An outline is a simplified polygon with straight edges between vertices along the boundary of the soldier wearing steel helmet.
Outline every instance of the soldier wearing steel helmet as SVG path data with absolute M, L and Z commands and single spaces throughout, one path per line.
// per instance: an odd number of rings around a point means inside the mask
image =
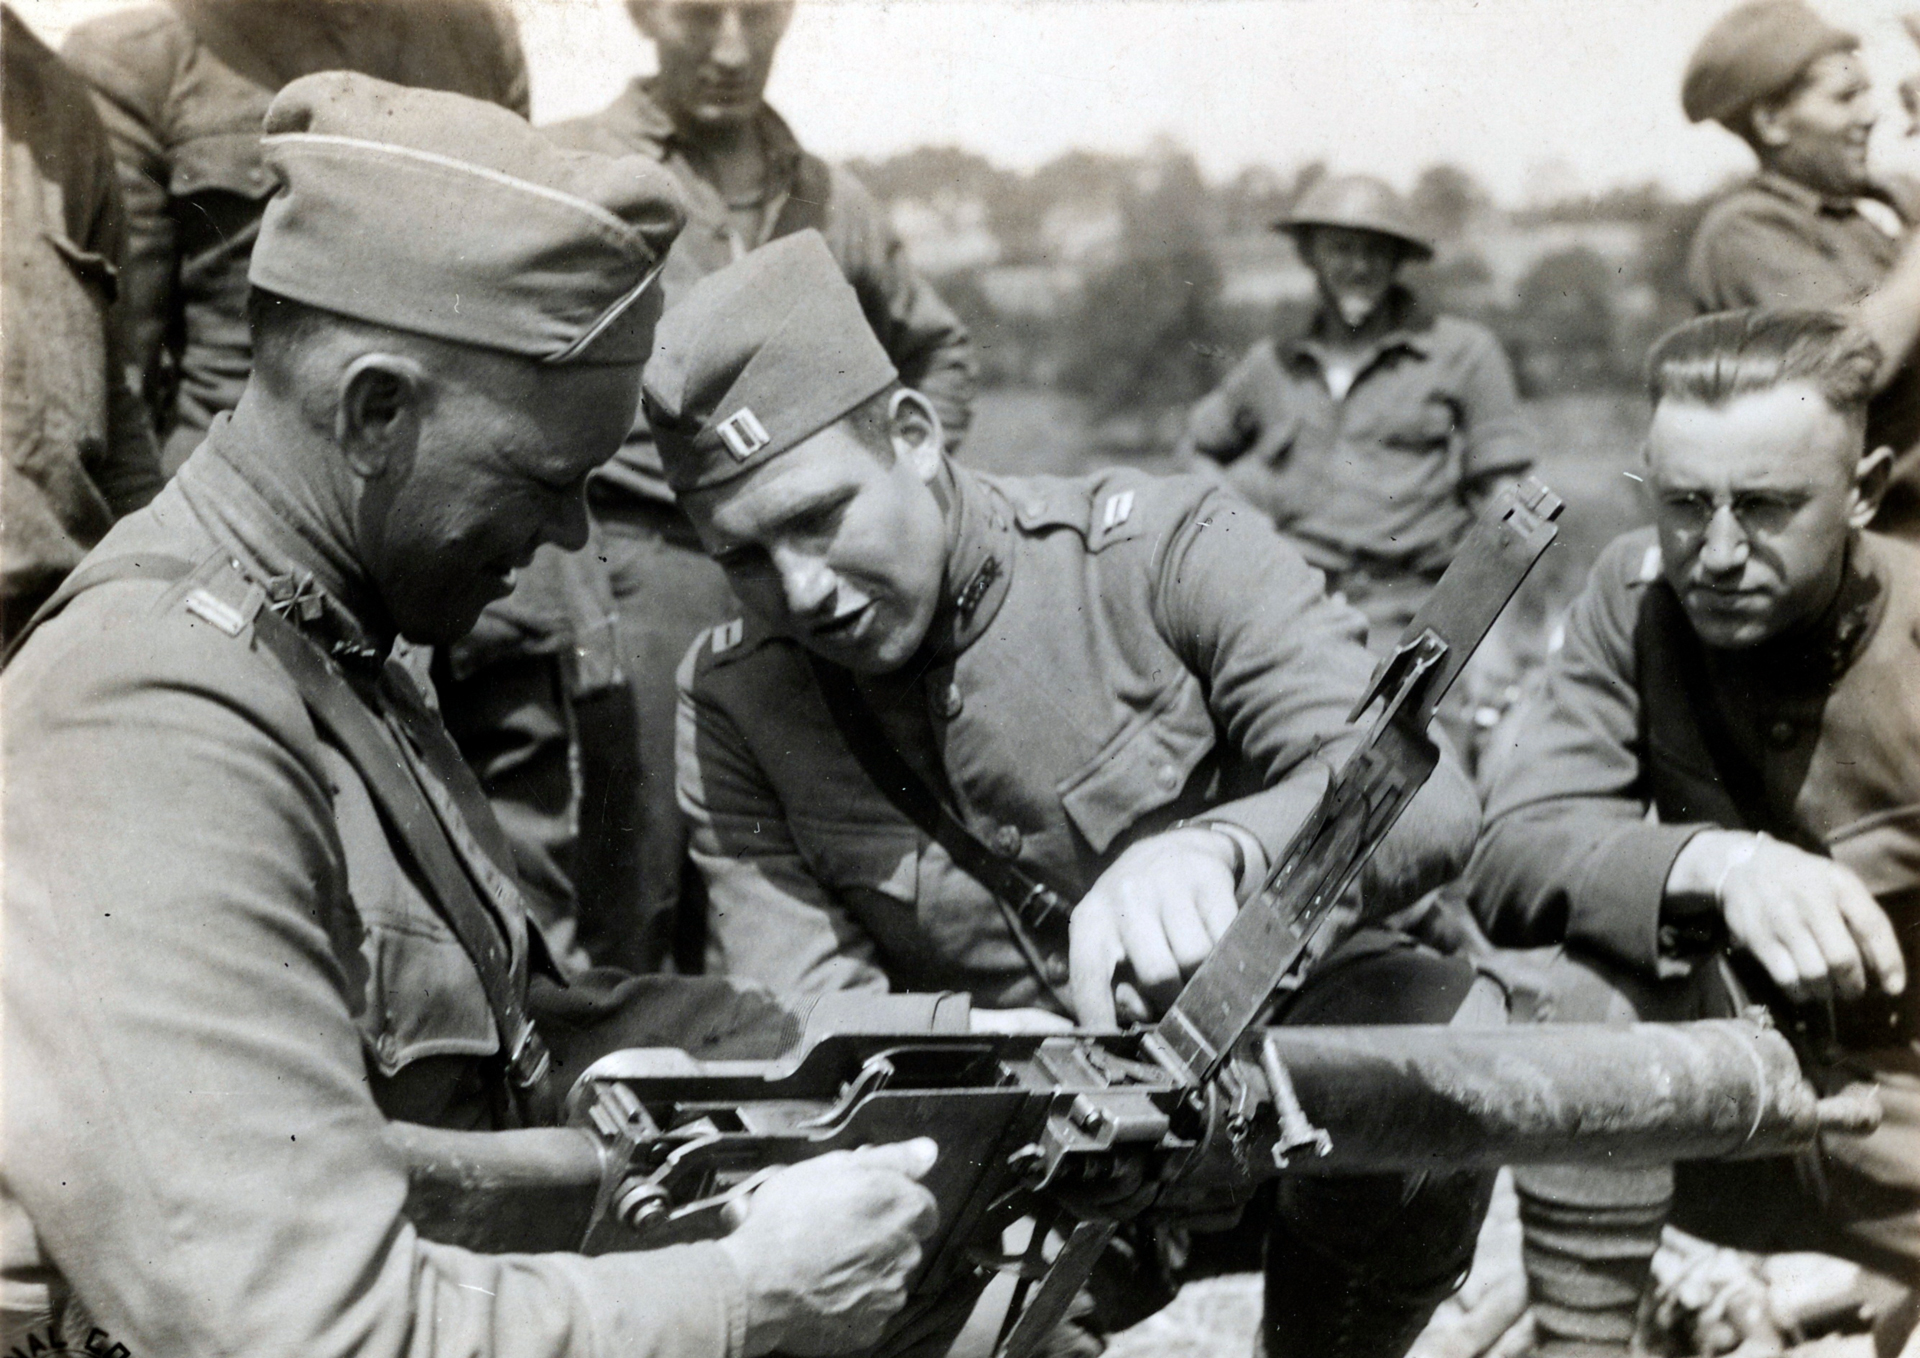
M 1222 467 L 1227 480 L 1262 509 L 1368 618 L 1375 646 L 1396 638 L 1450 558 L 1481 500 L 1531 464 L 1510 366 L 1491 333 L 1472 322 L 1428 312 L 1400 279 L 1407 263 L 1430 258 L 1434 250 L 1394 192 L 1377 178 L 1332 176 L 1315 185 L 1275 228 L 1289 234 L 1317 281 L 1318 305 L 1305 327 L 1279 329 L 1257 341 L 1221 384 L 1193 408 L 1179 449 L 1185 460 Z

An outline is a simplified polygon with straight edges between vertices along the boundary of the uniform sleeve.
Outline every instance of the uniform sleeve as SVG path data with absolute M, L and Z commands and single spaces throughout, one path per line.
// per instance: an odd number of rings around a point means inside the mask
M 530 85 L 528 68 L 517 25 L 510 8 L 500 0 L 467 0 L 477 11 L 476 24 L 489 48 L 487 64 L 494 86 L 485 92 L 484 97 L 526 118 L 530 116 Z
M 1533 464 L 1532 432 L 1521 408 L 1512 371 L 1506 355 L 1490 332 L 1479 332 L 1468 347 L 1460 377 L 1459 394 L 1465 429 L 1464 477 L 1468 483 L 1499 475 L 1522 473 Z
M 1159 627 L 1208 690 L 1210 708 L 1235 749 L 1259 768 L 1266 790 L 1221 806 L 1209 814 L 1247 828 L 1276 860 L 1330 778 L 1364 734 L 1345 720 L 1374 668 L 1361 642 L 1366 622 L 1356 611 L 1326 595 L 1322 577 L 1278 537 L 1263 514 L 1227 492 L 1209 492 L 1169 538 L 1158 568 Z M 1457 874 L 1467 859 L 1480 819 L 1474 789 L 1452 755 L 1443 753 L 1441 763 L 1371 860 L 1362 883 L 1369 914 L 1392 910 Z
M 175 59 L 162 26 L 151 22 L 124 32 L 115 18 L 75 28 L 62 51 L 66 61 L 90 85 L 116 161 L 126 224 L 118 300 L 113 312 L 117 351 L 129 374 L 127 385 L 146 394 L 150 405 L 164 385 L 163 352 L 172 317 L 177 266 L 175 225 L 168 211 L 170 168 L 164 131 Z
M 1473 905 L 1495 942 L 1516 947 L 1579 940 L 1649 972 L 1655 968 L 1664 885 L 1678 852 L 1700 827 L 1665 825 L 1648 820 L 1639 744 L 1639 703 L 1634 683 L 1633 631 L 1638 593 L 1630 587 L 1652 538 L 1638 533 L 1605 553 L 1567 621 L 1564 646 L 1537 676 L 1526 700 L 1505 726 L 1489 757 L 1487 827 L 1467 874 Z
M 1186 467 L 1198 470 L 1232 461 L 1247 449 L 1258 433 L 1252 422 L 1252 412 L 1244 398 L 1243 387 L 1254 356 L 1250 354 L 1244 357 L 1219 385 L 1196 403 L 1190 411 L 1175 453 L 1176 460 Z
M 75 623 L 71 612 L 42 633 L 8 672 L 5 1014 L 7 1194 L 32 1223 L 38 1244 L 112 1340 L 144 1358 L 231 1353 L 274 1355 L 717 1358 L 740 1351 L 745 1294 L 716 1245 L 589 1259 L 574 1255 L 481 1255 L 420 1240 L 403 1214 L 405 1170 L 384 1144 L 353 1015 L 367 986 L 321 761 L 297 701 L 260 655 L 177 612 L 161 625 Z
M 1695 303 L 1703 313 L 1751 307 L 1790 307 L 1819 308 L 1847 306 L 1860 300 L 1858 291 L 1832 262 L 1785 223 L 1754 213 L 1735 213 L 1703 226 L 1688 260 L 1688 284 Z
M 870 322 L 906 384 L 926 394 L 940 416 L 949 450 L 958 446 L 970 423 L 976 373 L 970 332 L 936 291 L 913 267 L 899 238 L 866 188 L 850 174 L 837 168 L 832 171 L 834 206 L 844 243 L 846 269 Z
M 889 987 L 873 939 L 808 869 L 791 834 L 785 810 L 735 723 L 699 682 L 698 659 L 709 643 L 706 634 L 697 640 L 680 668 L 676 740 L 677 797 L 689 823 L 690 851 L 709 893 L 709 964 L 721 974 L 760 984 L 785 1001 L 853 989 L 884 991 Z

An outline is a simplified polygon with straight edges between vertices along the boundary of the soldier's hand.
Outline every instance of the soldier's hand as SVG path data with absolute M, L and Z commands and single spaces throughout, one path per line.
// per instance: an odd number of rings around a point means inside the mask
M 1850 868 L 1767 836 L 1706 830 L 1689 841 L 1670 873 L 1669 890 L 1716 898 L 1733 941 L 1752 955 L 1790 998 L 1799 1001 L 1860 998 L 1873 985 L 1893 996 L 1905 990 L 1906 972 L 1896 933 L 1885 912 Z
M 1016 1034 L 1045 1034 L 1071 1031 L 1074 1025 L 1071 1020 L 1050 1011 L 1032 1007 L 1002 1009 L 976 1008 L 969 1011 L 970 1031 L 977 1033 Z
M 749 1305 L 745 1352 L 750 1356 L 775 1350 L 798 1355 L 820 1355 L 861 1349 L 875 1342 L 904 1303 L 908 1278 L 921 1261 L 921 1244 L 936 1228 L 935 1198 L 916 1181 L 931 1169 L 939 1153 L 931 1139 L 921 1139 L 823 1155 L 772 1175 L 747 1200 L 737 1228 L 719 1242 L 745 1285 Z
M 1071 995 L 1080 1026 L 1098 1029 L 1116 1027 L 1115 975 L 1123 962 L 1130 968 L 1135 984 L 1153 1006 L 1163 1011 L 1177 994 L 1181 984 L 1209 954 L 1236 914 L 1235 843 L 1223 832 L 1205 827 L 1189 827 L 1160 834 L 1131 846 L 1104 872 L 1071 914 L 1069 958 Z

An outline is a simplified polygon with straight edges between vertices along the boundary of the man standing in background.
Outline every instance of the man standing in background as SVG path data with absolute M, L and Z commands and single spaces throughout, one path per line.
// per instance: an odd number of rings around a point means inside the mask
M 669 254 L 660 281 L 668 307 L 696 281 L 777 237 L 810 228 L 820 231 L 882 345 L 906 381 L 928 396 L 954 446 L 967 426 L 975 376 L 968 332 L 928 283 L 913 271 L 882 209 L 852 175 L 806 152 L 763 96 L 776 51 L 794 12 L 792 2 L 629 0 L 628 13 L 658 54 L 658 75 L 635 81 L 604 111 L 547 129 L 560 144 L 605 154 L 647 154 L 672 173 L 687 202 L 688 224 Z M 675 670 L 697 633 L 735 611 L 724 574 L 704 556 L 669 487 L 644 416 L 640 414 L 621 452 L 593 481 L 591 499 L 618 611 L 619 662 L 633 691 L 636 736 L 627 766 L 609 770 L 609 831 L 615 840 L 637 838 L 639 863 L 605 865 L 620 880 L 580 882 L 581 895 L 607 902 L 608 919 L 627 940 L 608 960 L 643 969 L 658 966 L 673 948 L 676 917 L 697 923 L 702 911 L 680 909 L 686 836 L 673 793 Z M 698 964 L 698 931 L 677 948 L 682 963 Z
M 1888 445 L 1896 451 L 1892 476 L 1875 522 L 1876 530 L 1920 538 L 1920 375 L 1912 366 L 1914 340 L 1920 336 L 1920 256 L 1908 244 L 1915 205 L 1872 179 L 1868 167 L 1869 137 L 1878 118 L 1857 37 L 1828 23 L 1800 0 L 1754 0 L 1727 13 L 1704 37 L 1688 65 L 1681 97 L 1690 121 L 1716 120 L 1747 143 L 1759 161 L 1759 174 L 1712 207 L 1694 237 L 1688 263 L 1688 287 L 1702 313 L 1753 307 L 1850 308 L 1854 320 L 1873 338 L 1884 356 L 1869 417 L 1868 446 Z
M 121 311 L 126 355 L 152 409 L 168 475 L 197 447 L 214 415 L 233 408 L 252 366 L 245 310 L 247 264 L 273 183 L 260 148 L 261 122 L 275 92 L 300 75 L 326 70 L 353 70 L 405 85 L 452 91 L 528 113 L 527 71 L 513 20 L 498 0 L 167 0 L 106 15 L 75 28 L 65 44 L 65 58 L 92 87 L 118 161 L 128 220 L 128 245 Z
M 124 221 L 111 152 L 83 85 L 10 9 L 0 7 L 0 88 L 4 93 L 4 177 L 0 179 L 0 334 L 4 334 L 4 480 L 0 482 L 0 645 L 7 644 L 116 518 L 147 503 L 162 484 L 151 431 L 114 351 L 108 312 L 118 288 Z

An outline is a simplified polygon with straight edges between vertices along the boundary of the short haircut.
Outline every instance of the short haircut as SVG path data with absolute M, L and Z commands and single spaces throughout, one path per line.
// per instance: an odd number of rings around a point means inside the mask
M 253 368 L 270 387 L 277 383 L 288 370 L 294 352 L 315 336 L 334 325 L 347 323 L 342 317 L 254 286 L 247 295 L 246 310 L 251 338 Z
M 1803 381 L 1815 387 L 1838 414 L 1863 421 L 1883 356 L 1874 340 L 1840 314 L 1828 311 L 1785 309 L 1748 309 L 1714 314 L 1687 321 L 1657 341 L 1648 360 L 1649 395 L 1655 406 L 1667 400 L 1719 408 L 1743 396 Z
M 878 393 L 861 402 L 843 417 L 855 438 L 887 465 L 891 465 L 895 458 L 892 436 L 891 410 L 892 398 L 901 389 L 902 383 L 894 382 Z

